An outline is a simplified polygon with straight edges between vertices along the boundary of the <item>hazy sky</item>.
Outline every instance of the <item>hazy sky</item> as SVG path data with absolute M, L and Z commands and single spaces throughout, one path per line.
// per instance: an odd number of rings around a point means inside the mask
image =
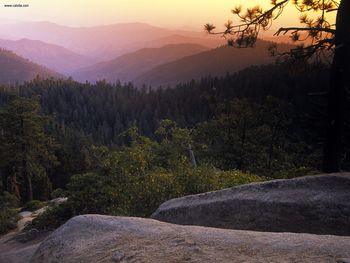
M 207 22 L 213 22 L 219 26 L 232 17 L 230 11 L 234 7 L 238 5 L 248 6 L 253 6 L 259 4 L 265 7 L 270 6 L 270 0 L 173 0 L 68 0 L 0 0 L 0 18 L 1 22 L 6 20 L 37 21 L 50 21 L 60 24 L 76 26 L 86 26 L 117 23 L 122 22 L 145 22 L 155 25 L 176 28 L 184 26 L 188 26 L 199 31 L 202 30 L 202 25 Z M 298 14 L 294 7 L 290 7 L 274 26 L 277 27 L 282 24 L 294 25 L 298 23 Z M 4 7 L 5 4 L 29 4 L 29 7 Z

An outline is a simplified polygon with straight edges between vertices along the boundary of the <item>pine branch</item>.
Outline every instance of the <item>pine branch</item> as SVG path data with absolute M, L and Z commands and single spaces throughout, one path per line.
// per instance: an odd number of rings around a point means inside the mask
M 318 27 L 310 27 L 306 28 L 300 27 L 290 27 L 286 28 L 281 28 L 273 35 L 278 36 L 282 33 L 285 34 L 289 32 L 290 31 L 296 31 L 294 32 L 303 31 L 313 31 L 324 32 L 328 33 L 335 34 L 336 30 L 334 29 Z

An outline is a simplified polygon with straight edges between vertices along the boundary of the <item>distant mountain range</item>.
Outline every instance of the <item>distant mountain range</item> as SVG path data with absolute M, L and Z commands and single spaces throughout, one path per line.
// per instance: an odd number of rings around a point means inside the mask
M 38 64 L 40 64 L 46 67 L 63 74 L 68 74 L 74 71 L 78 68 L 86 67 L 96 63 L 97 61 L 91 58 L 86 57 L 73 52 L 65 48 L 52 44 L 48 44 L 44 42 L 36 40 L 23 39 L 19 40 L 4 40 L 0 39 L 0 48 L 13 51 L 13 52 Z
M 24 58 L 2 51 L 2 61 L 9 60 L 10 64 L 2 63 L 1 67 L 2 73 L 0 81 L 11 83 L 18 81 L 28 80 L 37 74 L 48 76 L 63 76 L 55 72 L 57 72 L 83 82 L 88 81 L 93 82 L 104 79 L 110 82 L 120 81 L 125 82 L 132 82 L 139 86 L 145 85 L 160 86 L 172 86 L 178 83 L 200 78 L 208 75 L 217 76 L 235 72 L 252 65 L 272 63 L 274 59 L 270 57 L 267 50 L 271 42 L 259 40 L 254 48 L 227 48 L 225 39 L 215 36 L 207 35 L 203 32 L 180 30 L 173 30 L 157 27 L 142 23 L 130 23 L 90 27 L 73 27 L 63 26 L 47 22 L 29 22 L 8 25 L 0 24 L 0 37 L 7 36 L 10 40 L 0 40 L 0 48 L 11 50 Z M 291 44 L 280 44 L 280 50 L 285 51 L 291 48 Z M 4 72 L 8 72 L 8 77 Z M 45 66 L 41 67 L 37 64 Z
M 89 57 L 93 57 L 101 61 L 106 60 L 110 60 L 124 54 L 129 53 L 147 47 L 160 47 L 164 45 L 180 43 L 179 38 L 187 38 L 186 42 L 181 43 L 195 43 L 210 47 L 216 46 L 220 43 L 224 43 L 224 40 L 213 36 L 208 36 L 203 32 L 199 32 L 180 30 L 172 30 L 141 23 L 126 23 L 102 26 L 88 27 L 73 27 L 63 26 L 48 22 L 27 22 L 18 24 L 4 25 L 0 25 L 0 38 L 3 36 L 11 37 L 11 39 L 19 39 L 26 38 L 34 40 L 39 40 L 44 42 L 61 46 L 74 52 Z
M 208 48 L 197 44 L 178 44 L 176 45 L 169 45 L 159 48 L 145 48 L 132 53 L 127 54 L 110 61 L 101 63 L 95 65 L 78 71 L 72 74 L 73 78 L 80 81 L 88 81 L 93 82 L 104 79 L 110 82 L 115 82 L 119 80 L 122 82 L 132 81 L 139 76 L 144 74 L 155 67 L 184 57 L 200 53 L 208 50 Z
M 38 76 L 43 79 L 50 78 L 59 78 L 63 77 L 63 76 L 55 72 L 37 64 L 33 63 L 28 60 L 21 57 L 10 51 L 0 49 L 0 84 L 11 84 L 22 83 L 25 81 L 29 81 L 33 79 Z
M 259 40 L 254 48 L 233 48 L 235 47 L 224 46 L 180 59 L 166 64 L 160 65 L 154 68 L 135 79 L 134 78 L 134 83 L 139 86 L 143 84 L 150 85 L 156 87 L 161 85 L 164 86 L 172 86 L 178 83 L 185 82 L 211 75 L 212 76 L 221 76 L 227 73 L 233 73 L 243 69 L 249 66 L 267 64 L 274 62 L 275 58 L 270 56 L 267 48 L 273 43 L 263 40 Z M 286 44 L 280 44 L 278 48 L 281 53 L 290 49 L 294 46 Z
M 243 69 L 252 65 L 258 65 L 272 63 L 275 59 L 268 53 L 268 47 L 273 43 L 263 40 L 259 40 L 254 48 L 235 48 L 224 46 L 213 49 L 209 49 L 203 46 L 195 44 L 188 44 L 168 45 L 161 48 L 148 48 L 124 55 L 113 60 L 95 65 L 85 69 L 78 71 L 71 76 L 77 80 L 94 82 L 98 80 L 105 80 L 109 82 L 114 82 L 118 80 L 125 82 L 132 82 L 139 86 L 145 85 L 156 86 L 173 86 L 179 83 L 201 78 L 209 75 L 216 76 L 221 76 L 227 73 L 232 73 Z M 286 44 L 279 44 L 279 51 L 282 52 L 289 50 L 293 46 Z

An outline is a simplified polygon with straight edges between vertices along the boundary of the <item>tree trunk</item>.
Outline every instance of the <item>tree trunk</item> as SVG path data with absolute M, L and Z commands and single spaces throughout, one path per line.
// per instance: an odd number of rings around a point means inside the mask
M 192 163 L 193 168 L 197 168 L 197 164 L 195 156 L 193 151 L 191 145 L 189 145 L 188 148 L 189 155 Z
M 11 194 L 15 196 L 19 200 L 21 200 L 21 194 L 20 196 L 19 186 L 20 184 L 18 183 L 16 173 L 15 173 L 11 175 L 7 178 L 7 185 L 6 190 Z
M 274 143 L 276 135 L 277 129 L 276 127 L 273 127 L 271 132 L 271 136 L 270 141 L 268 155 L 268 162 L 267 167 L 269 172 L 271 172 L 272 162 L 274 150 Z
M 241 139 L 241 152 L 240 159 L 237 166 L 238 170 L 242 170 L 244 166 L 245 149 L 246 137 L 246 119 L 244 115 L 243 122 L 243 129 Z
M 25 188 L 26 190 L 25 200 L 23 201 L 28 202 L 29 202 L 33 200 L 33 197 L 32 184 L 30 176 L 27 171 L 26 164 L 27 163 L 24 163 L 25 167 L 24 165 L 22 175 L 24 179 Z
M 25 155 L 25 146 L 26 145 L 22 144 L 22 152 L 23 156 L 22 163 L 22 176 L 24 180 L 25 190 L 25 198 L 24 202 L 29 202 L 33 200 L 32 182 L 31 181 L 30 175 L 28 172 L 27 165 L 27 161 Z
M 335 52 L 331 70 L 329 95 L 328 96 L 328 124 L 327 135 L 324 150 L 323 170 L 328 173 L 333 172 L 339 172 L 341 168 L 342 140 L 344 126 L 345 110 L 347 91 L 350 86 L 349 78 L 350 78 L 350 0 L 342 0 L 339 7 L 336 21 Z
M 33 200 L 32 182 L 31 181 L 30 175 L 28 172 L 28 168 L 26 156 L 26 146 L 23 142 L 21 146 L 22 156 L 22 176 L 24 180 L 25 190 L 25 202 L 29 202 Z M 22 116 L 21 118 L 21 134 L 23 138 L 24 136 L 24 121 Z

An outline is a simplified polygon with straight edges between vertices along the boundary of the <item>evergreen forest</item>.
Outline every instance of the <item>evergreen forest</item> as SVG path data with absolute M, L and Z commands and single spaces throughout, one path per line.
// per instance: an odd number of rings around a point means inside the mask
M 326 96 L 329 80 L 329 66 L 322 63 L 287 60 L 268 65 L 249 67 L 239 72 L 221 77 L 208 77 L 180 84 L 173 88 L 163 87 L 154 88 L 145 86 L 141 89 L 134 87 L 132 83 L 109 83 L 101 80 L 95 84 L 77 82 L 71 79 L 37 79 L 17 85 L 1 85 L 0 90 L 0 163 L 1 181 L 0 186 L 1 218 L 0 233 L 12 228 L 16 215 L 12 208 L 19 204 L 36 207 L 53 198 L 68 197 L 68 201 L 50 208 L 27 227 L 49 229 L 57 227 L 74 215 L 93 213 L 116 215 L 149 216 L 163 202 L 172 198 L 226 188 L 242 184 L 281 178 L 291 178 L 320 173 L 322 165 L 322 154 L 326 122 Z M 350 138 L 343 137 L 344 149 L 342 163 L 342 169 L 350 169 Z

